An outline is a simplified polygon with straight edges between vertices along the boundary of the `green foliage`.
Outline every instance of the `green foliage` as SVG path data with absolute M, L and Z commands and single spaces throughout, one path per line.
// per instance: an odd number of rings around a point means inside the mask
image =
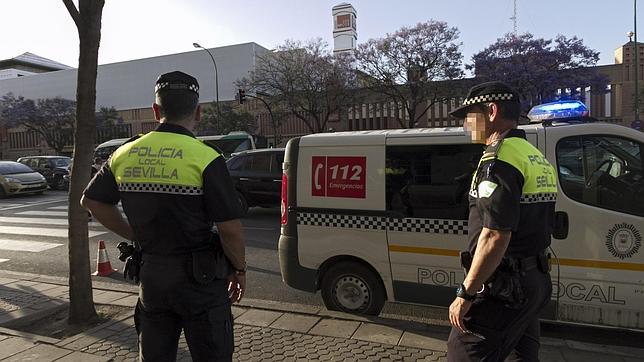
M 331 116 L 350 106 L 357 86 L 355 72 L 351 66 L 352 59 L 342 54 L 333 54 L 326 43 L 319 39 L 304 42 L 296 41 L 287 41 L 283 44 L 278 46 L 275 51 L 258 55 L 258 60 L 254 70 L 250 72 L 248 77 L 238 81 L 237 85 L 248 93 L 254 93 L 263 97 L 271 106 L 274 111 L 284 110 L 303 122 L 312 133 L 326 131 L 326 124 Z
M 106 107 L 102 106 L 99 111 L 96 115 L 96 127 L 108 127 L 113 126 L 118 119 L 119 119 L 119 115 L 115 107 Z
M 66 145 L 72 144 L 72 137 L 76 112 L 76 102 L 58 97 L 45 99 L 39 99 L 36 101 L 19 96 L 17 98 L 13 93 L 8 93 L 0 98 L 0 116 L 4 121 L 6 126 L 13 127 L 21 126 L 40 135 L 45 140 L 49 147 L 53 148 L 57 153 L 61 153 L 63 149 Z
M 244 131 L 251 134 L 256 131 L 257 125 L 255 117 L 250 113 L 242 109 L 238 109 L 228 104 L 220 104 L 220 112 L 218 115 L 216 104 L 214 103 L 209 107 L 202 108 L 201 120 L 194 129 L 197 135 L 210 135 L 227 134 L 234 131 Z

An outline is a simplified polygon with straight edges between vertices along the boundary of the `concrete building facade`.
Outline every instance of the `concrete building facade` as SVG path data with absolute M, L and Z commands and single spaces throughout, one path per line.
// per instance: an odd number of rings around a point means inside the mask
M 203 104 L 215 101 L 215 72 L 212 60 L 206 51 L 201 50 L 187 52 L 101 65 L 98 66 L 96 107 L 114 107 L 119 113 L 116 136 L 110 138 L 125 137 L 149 131 L 157 126 L 150 108 L 154 100 L 154 85 L 157 77 L 163 73 L 176 70 L 183 71 L 196 77 L 200 84 L 200 99 Z M 77 68 L 70 68 L 0 80 L 0 96 L 10 93 L 30 99 L 41 99 L 59 97 L 70 99 L 76 99 Z M 237 92 L 236 81 L 246 76 L 255 67 L 256 57 L 269 50 L 255 43 L 240 44 L 209 49 L 216 61 L 218 72 L 219 99 L 224 102 L 234 100 Z M 53 153 L 38 136 L 22 128 L 0 129 L 0 159 L 15 159 L 21 156 Z
M 211 103 L 215 98 L 215 81 L 212 61 L 204 50 L 189 52 L 109 64 L 99 66 L 97 85 L 97 109 L 103 106 L 116 108 L 120 117 L 114 133 L 106 134 L 104 138 L 121 138 L 153 130 L 156 126 L 150 107 L 154 99 L 153 85 L 158 75 L 171 70 L 181 70 L 195 76 L 200 81 L 200 98 L 203 103 Z M 635 119 L 634 94 L 635 89 L 633 56 L 636 43 L 630 42 L 615 50 L 615 64 L 598 66 L 598 70 L 610 79 L 608 90 L 603 94 L 596 94 L 585 88 L 585 101 L 589 108 L 592 116 L 600 120 L 630 127 Z M 324 129 L 339 131 L 401 128 L 398 120 L 407 118 L 402 106 L 381 100 L 377 95 L 367 95 L 362 103 L 354 105 L 341 114 L 332 116 Z M 237 92 L 235 81 L 244 77 L 255 67 L 257 56 L 266 53 L 267 49 L 255 43 L 242 44 L 210 49 L 215 57 L 219 72 L 219 97 L 221 102 L 232 102 Z M 9 92 L 33 99 L 59 97 L 75 99 L 76 69 L 67 69 L 8 79 L 0 80 L 0 96 Z M 291 115 L 281 115 L 277 130 L 273 126 L 269 114 L 262 103 L 248 98 L 243 108 L 257 116 L 257 134 L 267 137 L 271 145 L 285 145 L 289 138 L 310 133 L 309 129 L 302 121 Z M 0 159 L 15 159 L 21 156 L 53 153 L 38 136 L 20 128 L 4 129 L 0 128 Z M 460 105 L 468 87 L 474 79 L 453 80 L 453 86 L 463 90 L 462 96 L 432 105 L 419 120 L 417 127 L 445 127 L 462 125 L 458 120 L 450 118 L 449 112 Z M 644 44 L 639 43 L 640 59 L 639 66 L 640 90 L 644 85 Z M 644 104 L 644 93 L 640 99 Z

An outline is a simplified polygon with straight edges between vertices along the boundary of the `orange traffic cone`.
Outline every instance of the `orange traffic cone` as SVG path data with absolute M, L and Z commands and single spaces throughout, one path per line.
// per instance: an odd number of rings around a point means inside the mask
M 107 276 L 115 272 L 119 269 L 113 269 L 110 262 L 103 240 L 99 240 L 99 244 L 97 256 L 97 271 L 91 274 L 97 276 Z

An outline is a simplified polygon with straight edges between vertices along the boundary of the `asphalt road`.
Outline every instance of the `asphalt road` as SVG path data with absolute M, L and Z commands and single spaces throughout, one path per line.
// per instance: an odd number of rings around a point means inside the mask
M 0 270 L 7 270 L 64 277 L 68 277 L 67 193 L 63 191 L 48 191 L 41 195 L 18 196 L 0 199 Z M 246 298 L 320 306 L 322 301 L 319 293 L 313 294 L 295 290 L 283 284 L 280 273 L 277 249 L 279 234 L 279 209 L 251 208 L 247 217 L 242 220 L 244 227 L 248 268 Z M 569 339 L 572 338 L 594 342 L 598 341 L 609 344 L 636 345 L 640 343 L 643 334 L 622 331 L 619 335 L 610 330 L 592 329 L 546 324 L 543 329 L 544 335 Z M 96 269 L 97 248 L 99 240 L 104 240 L 112 266 L 120 271 L 108 277 L 92 277 L 103 282 L 126 283 L 122 277 L 123 263 L 118 260 L 116 246 L 122 239 L 109 231 L 97 222 L 89 222 L 91 271 Z M 446 309 L 422 306 L 387 303 L 381 313 L 381 317 L 428 323 L 441 326 L 448 326 Z
M 67 193 L 62 191 L 48 191 L 42 195 L 16 196 L 0 200 L 0 269 L 65 277 L 69 274 L 68 259 L 67 216 Z M 312 305 L 321 305 L 321 300 L 319 296 L 298 291 L 288 287 L 281 282 L 277 252 L 277 244 L 279 236 L 279 209 L 251 208 L 248 216 L 242 220 L 247 244 L 247 261 L 249 266 L 247 292 L 246 296 L 250 298 L 273 300 Z M 119 261 L 116 246 L 123 239 L 109 231 L 97 222 L 89 222 L 91 267 L 95 269 L 96 263 L 98 240 L 104 240 L 112 266 L 122 271 L 123 263 Z M 116 273 L 111 276 L 99 278 L 104 281 L 108 278 L 117 283 L 122 283 L 122 273 Z

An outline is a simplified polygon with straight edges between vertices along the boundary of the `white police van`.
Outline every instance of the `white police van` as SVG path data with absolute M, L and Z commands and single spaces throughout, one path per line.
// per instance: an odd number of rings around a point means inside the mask
M 290 140 L 286 149 L 282 190 L 282 222 L 279 250 L 281 273 L 286 285 L 312 293 L 320 290 L 326 306 L 330 309 L 355 313 L 378 314 L 385 301 L 447 306 L 454 300 L 456 288 L 464 279 L 458 253 L 467 247 L 467 192 L 472 174 L 485 146 L 472 143 L 461 127 L 425 129 L 384 130 L 314 134 Z M 644 133 L 615 124 L 572 122 L 572 118 L 588 115 L 581 102 L 545 104 L 531 111 L 530 116 L 543 122 L 521 126 L 528 138 L 558 170 L 557 226 L 551 249 L 553 289 L 552 302 L 543 317 L 554 320 L 639 329 L 644 329 L 644 251 L 641 244 L 644 227 Z

